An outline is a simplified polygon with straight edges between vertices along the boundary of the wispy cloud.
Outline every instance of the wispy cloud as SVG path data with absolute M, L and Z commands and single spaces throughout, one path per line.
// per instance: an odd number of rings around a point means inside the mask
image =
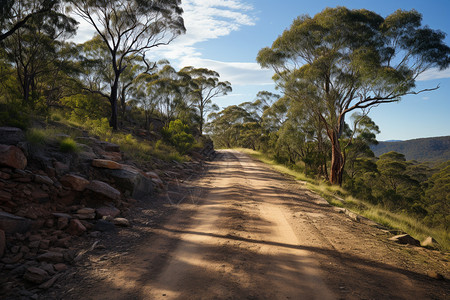
M 203 67 L 217 71 L 220 75 L 220 81 L 229 81 L 234 86 L 261 85 L 259 86 L 273 85 L 272 77 L 273 73 L 271 70 L 263 69 L 256 63 L 228 62 L 224 62 L 200 58 L 198 57 L 188 57 L 180 59 L 180 63 L 184 66 L 188 66 Z
M 419 81 L 423 81 L 439 79 L 446 79 L 450 78 L 450 69 L 448 69 L 441 71 L 439 69 L 435 68 L 431 69 L 430 69 L 421 74 L 417 79 Z
M 240 0 L 185 0 L 182 5 L 184 11 L 183 17 L 187 31 L 184 35 L 177 37 L 171 44 L 152 51 L 152 55 L 163 57 L 169 59 L 177 59 L 188 56 L 191 57 L 198 57 L 202 55 L 201 51 L 195 46 L 199 43 L 229 35 L 234 31 L 238 30 L 243 26 L 251 26 L 255 25 L 255 19 L 248 13 L 254 8 Z

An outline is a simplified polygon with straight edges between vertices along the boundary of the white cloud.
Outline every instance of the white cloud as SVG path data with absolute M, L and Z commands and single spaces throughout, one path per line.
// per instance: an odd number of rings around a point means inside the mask
M 188 56 L 191 57 L 198 57 L 203 54 L 195 47 L 196 44 L 228 35 L 244 26 L 251 26 L 255 25 L 255 19 L 248 14 L 253 8 L 239 0 L 185 0 L 182 5 L 184 11 L 183 16 L 184 22 L 187 30 L 185 34 L 178 37 L 169 45 L 156 49 L 152 49 L 150 56 L 158 57 L 162 57 L 173 60 Z
M 442 71 L 436 68 L 434 68 L 426 71 L 420 75 L 418 76 L 417 80 L 420 81 L 424 81 L 438 79 L 446 79 L 450 78 L 450 68 Z
M 200 58 L 198 57 L 187 57 L 180 60 L 181 65 L 186 66 L 194 66 L 198 68 L 202 67 L 214 70 L 220 74 L 220 81 L 229 81 L 234 86 L 260 85 L 262 86 L 274 84 L 272 80 L 273 71 L 261 68 L 257 63 L 235 62 L 224 62 Z

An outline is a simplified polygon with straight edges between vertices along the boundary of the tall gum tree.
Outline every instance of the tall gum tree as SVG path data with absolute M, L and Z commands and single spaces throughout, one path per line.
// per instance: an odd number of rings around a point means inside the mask
M 131 55 L 143 54 L 152 48 L 168 44 L 179 35 L 185 32 L 184 22 L 181 16 L 183 11 L 181 7 L 181 0 L 156 0 L 152 1 L 136 0 L 117 0 L 113 1 L 99 0 L 72 0 L 71 3 L 74 13 L 89 23 L 96 31 L 108 48 L 110 63 L 114 76 L 110 83 L 110 91 L 108 97 L 111 107 L 110 125 L 114 130 L 118 130 L 118 102 L 120 77 L 127 67 L 126 58 Z
M 211 110 L 213 98 L 223 96 L 232 91 L 231 84 L 227 81 L 221 82 L 219 80 L 220 74 L 215 71 L 204 68 L 196 68 L 189 66 L 184 68 L 179 72 L 182 74 L 186 74 L 190 80 L 192 87 L 191 94 L 194 107 L 198 110 L 199 120 L 199 131 L 201 136 L 203 133 L 203 126 L 204 128 L 206 114 Z
M 345 163 L 345 156 L 341 147 L 341 138 L 345 125 L 345 118 L 348 113 L 355 110 L 361 110 L 363 114 L 367 114 L 371 107 L 384 103 L 398 102 L 402 96 L 438 89 L 438 87 L 420 90 L 415 89 L 415 81 L 420 74 L 431 68 L 446 69 L 450 62 L 450 48 L 444 44 L 445 33 L 421 25 L 421 14 L 414 10 L 408 11 L 399 10 L 384 18 L 373 12 L 364 9 L 350 10 L 344 7 L 326 9 L 312 17 L 304 15 L 294 20 L 290 28 L 275 40 L 272 46 L 261 49 L 256 59 L 262 67 L 273 68 L 276 74 L 274 78 L 286 95 L 296 101 L 304 102 L 318 117 L 324 125 L 329 139 L 332 145 L 332 157 L 329 181 L 333 184 L 341 184 Z

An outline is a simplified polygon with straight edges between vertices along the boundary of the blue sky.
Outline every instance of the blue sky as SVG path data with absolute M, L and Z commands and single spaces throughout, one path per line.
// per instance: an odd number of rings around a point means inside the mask
M 313 16 L 327 7 L 344 6 L 357 9 L 362 8 L 369 9 L 385 17 L 399 8 L 406 10 L 415 9 L 423 15 L 423 24 L 450 34 L 450 0 L 444 0 L 374 0 L 358 0 L 342 1 L 320 0 L 278 0 L 183 0 L 182 4 L 187 31 L 186 35 L 179 37 L 168 46 L 161 47 L 148 54 L 155 59 L 166 58 L 179 69 L 185 66 L 204 67 L 218 71 L 221 75 L 221 79 L 230 81 L 234 91 L 225 97 L 216 98 L 215 102 L 221 107 L 254 100 L 258 91 L 264 90 L 275 91 L 272 79 L 272 70 L 262 70 L 256 62 L 257 53 L 262 48 L 268 46 L 292 23 L 293 19 L 302 14 Z M 395 139 L 401 140 L 426 137 L 450 135 L 450 69 L 443 71 L 424 74 L 417 83 L 417 88 L 430 88 L 440 84 L 438 91 L 412 96 L 404 97 L 400 103 L 387 104 L 374 108 L 369 115 L 380 128 L 381 132 L 376 138 L 381 141 Z M 84 40 L 92 33 L 82 23 L 76 40 Z M 448 35 L 445 42 L 450 46 L 450 39 Z

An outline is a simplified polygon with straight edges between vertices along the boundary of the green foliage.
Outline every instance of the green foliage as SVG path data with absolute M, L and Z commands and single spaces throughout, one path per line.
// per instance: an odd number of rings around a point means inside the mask
M 163 129 L 162 133 L 166 141 L 176 148 L 178 152 L 182 154 L 186 154 L 190 150 L 193 148 L 195 141 L 194 137 L 190 132 L 189 126 L 184 124 L 181 120 L 178 119 L 174 121 L 171 121 L 168 126 Z
M 28 108 L 23 106 L 20 103 L 15 102 L 7 104 L 0 102 L 0 126 L 6 126 L 17 127 L 22 129 L 26 129 L 30 123 L 30 113 Z
M 43 145 L 48 140 L 49 136 L 46 130 L 42 129 L 35 128 L 31 128 L 27 130 L 25 134 L 28 142 L 33 145 Z
M 426 208 L 429 213 L 425 220 L 432 226 L 443 228 L 448 234 L 450 227 L 450 162 L 447 162 L 443 168 L 432 176 L 427 182 L 428 186 L 425 193 L 425 201 L 427 205 Z
M 76 94 L 71 96 L 65 97 L 61 99 L 61 104 L 68 108 L 68 117 L 76 121 L 85 121 L 86 119 L 90 119 L 94 120 L 103 118 L 108 108 L 108 104 L 106 102 L 104 98 L 93 95 Z
M 333 148 L 329 179 L 332 184 L 342 184 L 346 157 L 345 148 L 350 144 L 343 141 L 346 129 L 345 118 L 349 112 L 360 110 L 364 113 L 371 107 L 381 104 L 399 101 L 402 96 L 419 93 L 424 91 L 414 91 L 416 77 L 431 67 L 446 68 L 450 63 L 450 48 L 444 42 L 445 34 L 421 25 L 421 15 L 416 11 L 397 11 L 385 18 L 365 9 L 348 9 L 344 7 L 327 8 L 313 17 L 303 15 L 294 20 L 290 28 L 286 30 L 273 42 L 272 46 L 261 49 L 256 59 L 263 68 L 273 68 L 276 74 L 275 79 L 292 105 L 302 103 L 302 113 L 306 110 L 310 114 L 303 114 L 301 118 L 318 120 L 326 129 L 326 134 Z M 317 130 L 317 136 L 322 133 Z
M 76 142 L 71 138 L 67 137 L 68 138 L 63 138 L 59 143 L 59 145 L 61 152 L 66 152 L 66 153 L 70 152 L 74 153 L 79 151 L 79 149 Z

